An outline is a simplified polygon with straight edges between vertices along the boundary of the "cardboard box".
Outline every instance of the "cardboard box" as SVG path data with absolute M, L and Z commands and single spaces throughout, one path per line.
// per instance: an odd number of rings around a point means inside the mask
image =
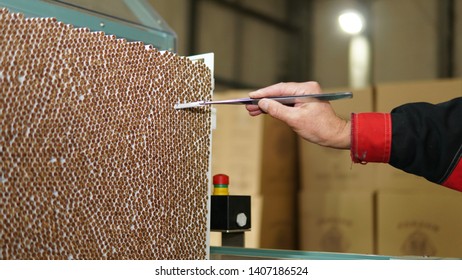
M 434 190 L 437 191 L 441 186 L 437 184 L 431 182 L 422 177 L 412 174 L 403 171 L 392 166 L 388 164 L 377 164 L 376 171 L 377 169 L 377 176 L 375 181 L 376 189 L 388 189 L 392 188 L 397 189 L 413 189 L 416 191 L 430 191 Z
M 414 102 L 427 102 L 436 104 L 447 101 L 454 98 L 462 96 L 462 80 L 458 79 L 452 80 L 440 80 L 385 84 L 379 84 L 376 88 L 376 108 L 378 112 L 389 112 L 394 108 L 403 104 Z M 409 188 L 423 190 L 434 190 L 439 188 L 439 186 L 422 178 L 405 172 L 386 164 L 379 164 L 377 167 L 377 189 L 390 188 Z
M 402 256 L 424 256 L 458 258 L 462 258 L 462 244 L 459 240 L 462 233 L 462 193 L 440 187 L 438 192 L 430 191 L 400 190 L 379 190 L 377 199 L 378 249 L 377 253 L 381 255 Z
M 378 84 L 376 87 L 376 110 L 379 112 L 389 112 L 396 107 L 406 103 L 417 102 L 427 102 L 435 104 L 447 101 L 454 98 L 462 96 L 462 79 L 448 79 L 446 80 L 432 80 L 409 82 L 394 83 Z
M 215 107 L 217 111 L 217 128 L 213 131 L 212 146 L 212 174 L 224 173 L 230 177 L 229 191 L 231 195 L 251 195 L 252 227 L 251 231 L 245 233 L 245 247 L 250 248 L 297 249 L 296 211 L 296 192 L 298 188 L 298 159 L 296 134 L 285 124 L 266 115 L 251 117 L 242 105 L 222 105 Z M 248 97 L 249 90 L 215 93 L 214 99 L 219 100 Z M 221 233 L 211 232 L 211 246 L 221 246 Z
M 373 189 L 376 175 L 376 165 L 372 164 L 362 165 L 352 163 L 349 150 L 338 150 L 319 146 L 308 142 L 304 140 L 300 140 L 300 172 L 302 189 L 306 190 L 309 189 L 315 191 L 319 190 L 356 188 L 357 189 Z M 373 109 L 373 92 L 372 87 L 353 91 L 353 98 L 348 100 L 340 100 L 331 102 L 334 109 L 339 116 L 345 119 L 351 119 L 351 112 L 371 112 Z M 326 89 L 325 92 L 349 91 L 349 89 Z
M 300 151 L 301 155 L 300 170 L 302 189 L 309 189 L 314 190 L 360 188 L 371 189 L 394 188 L 407 188 L 423 190 L 434 190 L 440 187 L 423 178 L 410 174 L 386 164 L 370 163 L 366 165 L 352 164 L 349 151 L 337 150 L 322 147 L 300 140 Z M 373 111 L 384 112 L 390 112 L 393 108 L 409 102 L 423 102 L 437 103 L 444 102 L 456 97 L 462 96 L 462 80 L 458 79 L 442 80 L 407 82 L 384 84 L 380 84 L 373 89 L 355 90 L 353 100 L 331 102 L 334 108 L 339 116 L 349 119 L 351 112 L 369 112 Z M 335 89 L 330 91 L 349 90 L 347 89 Z
M 297 142 L 296 134 L 285 124 L 267 115 L 251 117 L 243 106 L 237 105 L 217 105 L 217 128 L 213 131 L 212 150 L 212 174 L 224 173 L 230 177 L 230 193 L 237 195 L 256 195 L 265 194 L 273 195 L 278 194 L 285 195 L 294 194 L 298 187 Z M 214 98 L 218 100 L 248 97 L 249 91 L 233 91 L 222 93 L 216 93 Z
M 260 196 L 256 195 L 251 197 L 251 219 L 252 221 L 251 230 L 245 233 L 245 248 L 292 249 L 297 249 L 297 238 L 296 199 L 293 195 L 287 196 L 271 196 Z M 211 232 L 211 246 L 221 246 L 221 233 L 215 232 Z
M 300 249 L 307 251 L 319 251 L 353 253 L 372 254 L 374 251 L 374 242 L 373 191 L 367 191 L 340 190 L 330 191 L 308 191 L 304 190 L 299 194 L 300 216 L 299 224 L 300 226 Z
M 298 248 L 297 235 L 297 201 L 294 193 L 291 195 L 267 195 L 261 198 L 261 208 L 262 206 L 260 229 L 260 248 L 281 249 L 289 249 L 293 250 Z

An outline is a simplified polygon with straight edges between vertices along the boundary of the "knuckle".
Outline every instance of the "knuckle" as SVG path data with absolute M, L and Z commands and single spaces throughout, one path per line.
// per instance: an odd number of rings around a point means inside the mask
M 314 81 L 308 81 L 310 82 L 306 82 L 306 85 L 311 88 L 314 90 L 312 91 L 320 92 L 321 88 L 320 84 L 318 82 Z

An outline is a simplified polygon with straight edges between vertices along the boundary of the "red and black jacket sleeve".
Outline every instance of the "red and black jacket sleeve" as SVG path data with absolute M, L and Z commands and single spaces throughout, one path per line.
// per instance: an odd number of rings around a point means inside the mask
M 412 103 L 403 105 L 394 109 L 389 113 L 368 113 L 352 114 L 352 132 L 351 155 L 353 161 L 362 163 L 373 162 L 384 162 L 410 173 L 421 176 L 432 182 L 457 190 L 462 192 L 462 96 L 447 102 L 438 104 L 420 103 Z

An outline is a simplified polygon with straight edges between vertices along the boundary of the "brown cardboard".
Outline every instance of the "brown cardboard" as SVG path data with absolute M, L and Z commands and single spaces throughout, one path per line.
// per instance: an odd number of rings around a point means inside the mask
M 407 173 L 390 165 L 386 164 L 377 164 L 377 177 L 375 183 L 377 189 L 388 189 L 392 188 L 401 189 L 413 189 L 417 191 L 428 191 L 437 190 L 442 187 L 437 184 L 431 182 L 422 177 L 413 174 Z
M 297 249 L 297 230 L 296 199 L 293 193 L 292 195 L 267 195 L 262 198 L 262 211 L 260 237 L 260 248 L 285 249 Z
M 376 107 L 378 112 L 389 112 L 394 108 L 403 104 L 414 102 L 421 102 L 438 103 L 447 101 L 456 97 L 462 96 L 462 80 L 457 79 L 451 80 L 437 80 L 396 83 L 391 84 L 379 84 L 376 88 Z M 410 188 L 422 190 L 436 190 L 439 186 L 426 180 L 427 179 L 410 174 L 395 168 L 387 164 L 379 164 L 377 167 L 377 189 L 388 188 Z
M 376 163 L 370 163 L 366 165 L 352 164 L 350 158 L 349 151 L 337 150 L 322 147 L 300 140 L 300 172 L 302 189 L 320 190 L 354 188 L 376 189 L 389 188 L 417 188 L 421 190 L 434 190 L 440 187 L 423 178 L 410 174 L 386 164 Z M 352 100 L 331 103 L 339 116 L 349 119 L 351 112 L 369 112 L 375 110 L 381 112 L 388 112 L 400 105 L 411 102 L 425 102 L 436 103 L 443 102 L 462 95 L 462 79 L 454 79 L 450 80 L 436 80 L 380 84 L 373 89 L 353 90 L 354 96 Z M 334 89 L 329 91 L 349 90 L 347 89 Z
M 373 183 L 375 182 L 376 168 L 374 164 L 363 165 L 357 164 L 352 164 L 349 150 L 338 150 L 319 146 L 300 139 L 300 172 L 302 189 L 318 190 L 356 188 L 366 189 L 373 188 Z M 353 98 L 348 100 L 338 100 L 331 103 L 337 114 L 341 117 L 349 120 L 352 112 L 371 112 L 373 109 L 373 90 L 369 88 L 368 88 L 353 91 Z M 349 91 L 349 89 L 326 89 L 325 92 Z
M 447 80 L 432 80 L 409 82 L 378 84 L 376 87 L 376 110 L 379 112 L 389 112 L 396 107 L 406 103 L 417 102 L 427 102 L 435 104 L 447 101 L 454 98 L 462 96 L 462 79 L 449 79 Z
M 262 196 L 256 195 L 251 197 L 251 222 L 252 220 L 251 230 L 245 233 L 245 248 L 296 249 L 297 249 L 296 226 L 296 198 L 292 195 L 288 196 L 284 195 L 280 196 Z M 221 233 L 211 232 L 211 246 L 221 246 Z
M 300 218 L 299 222 L 300 228 L 300 246 L 301 250 L 353 253 L 372 254 L 374 250 L 373 217 L 373 191 L 367 191 L 342 190 L 328 191 L 309 191 L 303 190 L 299 196 Z
M 230 194 L 239 195 L 248 195 L 260 192 L 261 178 L 261 153 L 262 145 L 261 141 L 263 132 L 263 118 L 251 118 L 243 106 L 235 105 L 224 105 L 215 107 L 217 111 L 216 117 L 217 127 L 212 133 L 212 174 L 222 173 L 227 174 L 230 178 Z M 214 98 L 219 99 L 236 98 L 242 94 L 231 93 L 226 94 L 216 94 Z
M 237 195 L 282 194 L 293 194 L 298 187 L 297 168 L 297 139 L 295 133 L 285 124 L 266 115 L 251 117 L 242 105 L 219 105 L 215 107 L 217 111 L 217 128 L 213 131 L 212 150 L 212 174 L 223 173 L 230 176 L 230 192 Z M 233 91 L 215 94 L 214 98 L 218 100 L 247 97 L 250 90 L 246 91 Z
M 462 244 L 459 240 L 462 233 L 462 193 L 440 187 L 438 192 L 430 191 L 400 190 L 380 190 L 377 197 L 378 254 L 382 255 L 403 256 L 424 256 L 462 258 Z

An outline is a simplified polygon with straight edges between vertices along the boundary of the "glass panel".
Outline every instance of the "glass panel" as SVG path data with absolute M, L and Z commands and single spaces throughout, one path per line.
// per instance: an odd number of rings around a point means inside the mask
M 54 17 L 67 24 L 71 24 L 77 27 L 83 27 L 88 28 L 93 31 L 102 31 L 130 41 L 141 41 L 146 44 L 151 44 L 156 48 L 162 50 L 176 51 L 176 35 L 165 22 L 146 1 L 138 1 L 120 0 L 116 1 L 106 0 L 97 1 L 71 0 L 62 1 L 52 0 L 47 1 L 43 0 L 32 1 L 28 0 L 0 0 L 0 7 L 5 7 L 14 12 L 19 12 L 30 17 Z
M 174 32 L 162 18 L 146 0 L 139 0 L 135 1 L 131 0 L 101 0 L 97 1 L 91 0 L 48 0 L 50 1 L 60 3 L 72 7 L 74 7 L 91 12 L 95 12 L 101 15 L 103 15 L 124 21 L 129 22 L 174 34 Z

